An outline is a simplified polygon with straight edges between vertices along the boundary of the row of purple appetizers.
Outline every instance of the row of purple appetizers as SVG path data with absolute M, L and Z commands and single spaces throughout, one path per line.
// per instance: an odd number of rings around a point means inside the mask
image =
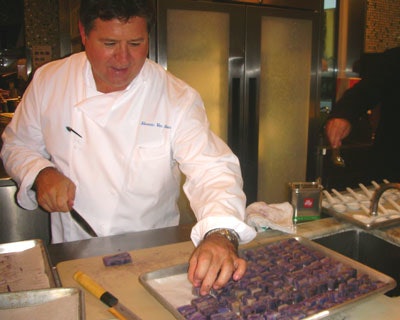
M 221 320 L 232 319 L 261 320 L 302 319 L 339 305 L 369 293 L 385 285 L 383 282 L 371 279 L 367 274 L 362 274 L 352 267 L 325 255 L 319 251 L 306 246 L 291 238 L 260 247 L 246 250 L 241 253 L 242 257 L 248 261 L 247 272 L 241 280 L 236 282 L 232 280 L 222 289 L 217 291 L 212 295 L 201 296 L 193 299 L 190 304 L 179 307 L 178 311 L 185 319 L 196 320 Z

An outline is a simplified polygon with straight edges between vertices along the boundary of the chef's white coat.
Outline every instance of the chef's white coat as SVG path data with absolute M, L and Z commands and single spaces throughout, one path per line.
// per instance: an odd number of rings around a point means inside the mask
M 210 131 L 202 100 L 197 92 L 150 60 L 146 61 L 140 73 L 125 90 L 106 94 L 97 91 L 86 54 L 82 52 L 61 60 L 52 62 L 37 70 L 34 77 L 3 136 L 4 143 L 2 157 L 7 171 L 19 185 L 17 197 L 19 204 L 26 209 L 37 208 L 36 196 L 31 187 L 39 171 L 45 167 L 54 166 L 73 181 L 77 186 L 74 207 L 89 223 L 100 236 L 105 236 L 178 225 L 179 219 L 177 201 L 180 190 L 180 169 L 186 176 L 184 190 L 198 221 L 192 231 L 192 239 L 196 245 L 208 230 L 215 228 L 232 228 L 237 231 L 242 242 L 250 241 L 255 235 L 255 231 L 243 222 L 245 213 L 245 196 L 242 190 L 242 180 L 238 160 L 225 143 Z M 83 239 L 90 237 L 70 218 L 69 213 L 52 212 L 51 216 L 52 238 L 53 243 Z M 68 126 L 76 132 L 67 131 Z

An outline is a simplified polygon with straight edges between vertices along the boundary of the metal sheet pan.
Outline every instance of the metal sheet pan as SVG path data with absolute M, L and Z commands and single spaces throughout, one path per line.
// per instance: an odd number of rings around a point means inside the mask
M 386 215 L 379 215 L 375 217 L 369 216 L 365 212 L 360 210 L 350 211 L 346 211 L 342 213 L 336 211 L 331 208 L 322 208 L 323 212 L 325 212 L 329 215 L 343 221 L 349 222 L 366 230 L 371 230 L 376 229 L 398 225 L 400 224 L 400 213 L 393 213 Z
M 186 278 L 188 264 L 174 266 L 168 268 L 151 271 L 140 275 L 139 279 L 143 286 L 167 309 L 178 319 L 184 319 L 184 317 L 178 312 L 176 308 L 186 304 L 195 297 L 192 293 L 189 282 L 185 283 L 182 279 Z M 348 265 L 354 268 L 359 272 L 366 274 L 372 279 L 381 281 L 385 284 L 381 288 L 359 297 L 318 313 L 305 319 L 320 319 L 343 311 L 357 303 L 364 301 L 379 294 L 383 294 L 397 286 L 394 279 L 369 267 L 305 238 L 301 237 L 281 236 L 265 242 L 263 246 L 286 239 L 292 238 L 304 245 L 320 252 L 326 256 Z M 186 296 L 180 296 L 181 292 L 171 292 L 171 288 L 175 288 L 176 291 L 186 291 Z M 253 248 L 259 247 L 259 245 L 255 245 Z
M 5 293 L 0 294 L 0 317 L 11 317 L 14 319 L 20 319 L 35 318 L 35 315 L 39 316 L 45 314 L 45 318 L 41 319 L 61 319 L 81 320 L 85 319 L 84 298 L 81 290 L 74 288 L 53 288 L 49 289 L 34 290 Z
M 336 199 L 338 205 L 342 205 L 345 209 L 343 212 L 339 212 L 332 207 L 332 205 L 327 206 L 323 206 L 322 211 L 327 214 L 336 218 L 339 220 L 349 222 L 366 230 L 370 230 L 388 227 L 398 225 L 400 224 L 400 213 L 390 202 L 386 201 L 382 202 L 383 197 L 381 198 L 380 205 L 389 212 L 386 214 L 379 214 L 376 216 L 372 216 L 361 209 L 361 208 L 354 210 L 347 208 L 352 203 L 358 203 L 368 202 L 368 198 L 362 198 L 357 200 L 354 195 L 354 194 L 360 197 L 365 197 L 365 194 L 359 189 L 354 189 L 352 193 L 345 191 L 338 193 L 345 199 L 349 199 L 349 202 L 341 200 L 334 194 L 331 196 Z M 371 194 L 376 189 L 366 188 Z M 370 204 L 366 204 L 367 209 L 369 210 Z M 327 204 L 330 202 L 324 196 Z M 397 206 L 398 207 L 400 205 L 396 199 Z
M 55 269 L 51 267 L 48 253 L 41 239 L 34 239 L 32 240 L 20 241 L 0 244 L 0 255 L 9 255 L 15 253 L 19 253 L 19 252 L 23 254 L 24 252 L 34 248 L 38 248 L 39 253 L 37 258 L 43 261 L 44 267 L 44 271 L 49 281 L 49 288 L 61 287 L 61 283 L 57 273 Z M 26 288 L 27 291 L 31 288 Z

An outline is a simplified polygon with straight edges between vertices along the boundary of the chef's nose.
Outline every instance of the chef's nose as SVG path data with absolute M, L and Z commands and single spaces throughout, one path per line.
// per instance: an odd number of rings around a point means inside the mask
M 114 54 L 115 59 L 119 62 L 122 63 L 128 60 L 129 54 L 129 49 L 127 45 L 125 44 L 120 44 L 117 48 Z

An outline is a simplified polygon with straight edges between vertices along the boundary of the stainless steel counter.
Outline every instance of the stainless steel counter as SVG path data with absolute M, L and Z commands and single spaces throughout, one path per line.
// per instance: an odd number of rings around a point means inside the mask
M 181 225 L 176 227 L 172 227 L 140 232 L 135 232 L 113 236 L 93 238 L 90 239 L 49 245 L 48 250 L 53 267 L 63 261 L 78 259 L 111 254 L 121 252 L 148 248 L 187 241 L 189 241 L 192 225 Z M 297 226 L 298 230 L 307 237 L 312 238 L 331 233 L 335 233 L 340 230 L 350 228 L 350 224 L 340 223 L 331 218 L 318 220 L 311 223 L 304 223 Z M 269 230 L 258 235 L 259 238 L 276 236 L 282 234 L 282 232 L 273 230 Z
M 48 213 L 38 208 L 34 210 L 26 210 L 20 207 L 15 200 L 17 188 L 17 186 L 15 182 L 9 178 L 0 178 L 0 243 L 3 243 L 35 239 L 41 239 L 46 244 L 48 244 L 50 239 L 50 221 Z
M 190 234 L 192 225 L 181 225 L 179 226 L 147 231 L 137 232 L 105 237 L 93 238 L 85 240 L 54 244 L 49 244 L 48 249 L 51 261 L 54 266 L 63 261 L 85 258 L 116 253 L 118 252 L 135 250 L 182 242 L 190 240 Z M 337 221 L 335 218 L 326 218 L 318 220 L 304 223 L 296 225 L 296 234 L 312 239 L 350 229 L 356 228 L 349 223 Z M 400 227 L 396 227 L 385 230 L 374 230 L 370 232 L 391 243 L 400 246 Z M 258 234 L 257 238 L 271 237 L 281 235 L 281 231 L 269 230 Z
M 104 237 L 93 238 L 85 240 L 48 245 L 48 251 L 50 256 L 50 260 L 53 266 L 63 261 L 85 258 L 102 255 L 114 254 L 118 252 L 128 251 L 153 247 L 187 241 L 190 240 L 191 225 L 181 225 L 183 226 L 172 227 L 148 231 L 136 232 L 119 235 Z
M 57 244 L 51 244 L 47 246 L 51 262 L 53 266 L 63 261 L 102 255 L 111 254 L 122 251 L 127 251 L 152 247 L 180 242 L 189 241 L 192 225 L 180 225 L 180 226 L 147 231 L 129 233 L 125 234 Z M 4 243 L 34 239 L 41 239 L 47 245 L 50 240 L 50 225 L 49 214 L 39 208 L 35 210 L 25 210 L 18 206 L 15 199 L 15 194 L 17 190 L 17 186 L 15 182 L 8 177 L 0 177 L 0 243 Z

